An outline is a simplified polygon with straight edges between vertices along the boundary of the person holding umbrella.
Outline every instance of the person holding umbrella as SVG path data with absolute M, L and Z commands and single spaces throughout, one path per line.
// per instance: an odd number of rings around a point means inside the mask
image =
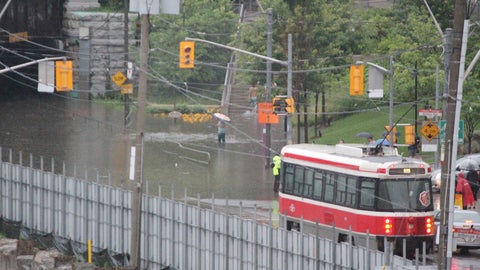
M 472 190 L 468 182 L 465 178 L 464 174 L 462 172 L 458 174 L 457 179 L 456 187 L 455 191 L 458 193 L 462 194 L 463 204 L 463 209 L 468 209 L 474 206 L 474 199 L 473 195 Z
M 214 116 L 219 120 L 216 125 L 217 127 L 217 133 L 218 143 L 225 143 L 226 131 L 226 122 L 230 121 L 230 118 L 227 116 L 223 114 L 219 113 L 215 113 Z
M 224 121 L 220 120 L 217 123 L 217 131 L 218 143 L 225 143 L 226 129 L 226 125 Z

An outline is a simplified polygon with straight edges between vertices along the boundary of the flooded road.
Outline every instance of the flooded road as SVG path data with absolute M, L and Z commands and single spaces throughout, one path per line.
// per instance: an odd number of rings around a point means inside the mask
M 205 121 L 192 123 L 163 116 L 147 116 L 145 123 L 144 157 L 144 180 L 147 184 L 149 194 L 157 194 L 159 184 L 168 195 L 173 186 L 176 193 L 183 194 L 186 188 L 189 194 L 199 194 L 201 198 L 209 198 L 213 195 L 218 198 L 257 200 L 274 200 L 273 179 L 270 168 L 265 166 L 264 149 L 262 142 L 263 125 L 258 125 L 254 114 L 246 113 L 238 116 L 232 116 L 232 120 L 227 127 L 226 144 L 218 145 L 216 135 L 216 120 L 211 117 Z M 89 178 L 93 180 L 105 181 L 110 173 L 113 184 L 121 184 L 128 179 L 127 138 L 132 142 L 136 131 L 134 122 L 125 136 L 124 132 L 123 110 L 84 101 L 49 95 L 30 94 L 5 97 L 0 101 L 0 140 L 4 157 L 8 148 L 28 154 L 32 153 L 37 164 L 40 156 L 44 157 L 45 168 L 50 169 L 51 158 L 55 159 L 55 169 L 60 171 L 64 160 L 69 174 L 75 169 L 77 174 L 83 176 L 83 170 L 87 169 Z M 284 134 L 280 127 L 272 127 L 272 149 L 279 150 L 284 143 Z M 28 162 L 28 157 L 23 157 L 24 163 Z

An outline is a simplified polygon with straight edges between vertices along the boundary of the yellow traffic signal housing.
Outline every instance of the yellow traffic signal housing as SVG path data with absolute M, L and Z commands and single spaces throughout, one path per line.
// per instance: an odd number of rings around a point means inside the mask
M 194 68 L 195 49 L 193 41 L 181 41 L 180 43 L 179 64 L 179 68 Z
M 285 99 L 286 105 L 286 111 L 291 114 L 295 112 L 294 101 L 294 99 L 292 98 L 287 98 Z
M 391 144 L 392 145 L 397 143 L 396 132 L 396 125 L 387 137 L 387 139 Z M 385 129 L 387 132 L 390 131 L 390 126 L 385 126 Z
M 363 95 L 364 91 L 364 66 L 362 65 L 351 65 L 350 68 L 350 95 L 353 96 L 358 96 Z
M 415 132 L 414 127 L 413 125 L 409 125 L 404 127 L 405 131 L 405 144 L 410 145 L 414 145 L 415 143 Z
M 292 97 L 288 98 L 287 96 L 277 96 L 272 99 L 273 106 L 273 112 L 277 114 L 295 113 L 294 100 Z
M 277 96 L 272 99 L 273 106 L 273 112 L 277 114 L 284 114 L 286 111 L 287 104 L 286 104 L 284 96 Z
M 73 61 L 64 61 L 60 60 L 55 62 L 55 74 L 56 82 L 55 84 L 57 91 L 72 91 L 73 89 Z

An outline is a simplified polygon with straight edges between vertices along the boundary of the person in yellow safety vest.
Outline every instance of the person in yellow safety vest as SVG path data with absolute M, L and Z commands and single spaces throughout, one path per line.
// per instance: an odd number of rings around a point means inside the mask
M 281 158 L 279 155 L 275 155 L 272 160 L 272 170 L 274 177 L 274 192 L 278 192 L 279 191 L 280 177 L 281 162 Z

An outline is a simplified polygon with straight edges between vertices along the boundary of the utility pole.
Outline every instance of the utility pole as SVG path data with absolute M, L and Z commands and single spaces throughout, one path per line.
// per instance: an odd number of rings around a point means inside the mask
M 128 36 L 129 30 L 129 20 L 128 16 L 129 10 L 129 1 L 127 0 L 122 1 L 124 2 L 124 8 L 124 64 L 125 74 L 127 74 L 129 56 L 128 58 L 128 50 L 129 40 Z M 127 93 L 125 94 L 124 95 L 124 129 L 127 130 L 129 121 L 130 108 L 129 103 L 129 94 Z
M 272 12 L 272 8 L 268 8 L 266 11 L 267 17 L 267 57 L 272 58 L 272 23 L 273 25 L 272 16 L 273 16 Z M 265 154 L 265 167 L 268 167 L 270 163 L 271 136 L 271 124 L 267 123 L 264 128 L 265 138 L 265 145 L 267 150 Z M 272 101 L 271 93 L 272 85 L 272 65 L 271 61 L 267 60 L 266 65 L 267 70 L 266 77 L 266 101 Z
M 442 170 L 441 199 L 443 199 L 441 207 L 440 226 L 440 233 L 438 257 L 438 270 L 450 269 L 451 263 L 451 248 L 445 248 L 446 242 L 451 247 L 448 237 L 450 232 L 448 232 L 449 226 L 448 227 L 449 220 L 453 218 L 453 213 L 449 207 L 452 202 L 453 198 L 446 195 L 454 192 L 450 189 L 455 180 L 452 176 L 453 172 L 451 170 L 454 166 L 456 155 L 456 149 L 452 149 L 455 144 L 452 142 L 459 139 L 454 137 L 454 129 L 456 117 L 456 100 L 459 80 L 464 80 L 459 77 L 461 54 L 462 40 L 466 8 L 464 0 L 455 0 L 454 23 L 452 38 L 452 51 L 450 63 L 450 67 L 449 90 L 446 98 L 447 103 L 446 110 L 446 127 L 444 147 L 445 147 L 446 166 L 442 166 Z
M 418 102 L 417 104 L 418 98 L 418 78 L 417 61 L 415 61 L 415 65 L 413 74 L 415 77 L 414 82 L 415 80 L 414 91 L 414 101 L 415 99 L 414 108 L 415 112 L 414 113 L 414 125 L 415 137 L 419 136 L 418 135 Z
M 132 213 L 131 262 L 132 266 L 139 270 L 141 259 L 140 255 L 141 245 L 140 241 L 141 237 L 141 213 L 142 205 L 143 183 L 143 137 L 145 118 L 146 95 L 148 66 L 149 42 L 149 14 L 141 14 L 141 25 L 140 58 L 140 63 L 139 82 L 137 102 L 138 105 L 136 119 L 136 129 L 135 158 L 134 179 L 132 182 L 132 190 L 133 194 L 132 199 Z

